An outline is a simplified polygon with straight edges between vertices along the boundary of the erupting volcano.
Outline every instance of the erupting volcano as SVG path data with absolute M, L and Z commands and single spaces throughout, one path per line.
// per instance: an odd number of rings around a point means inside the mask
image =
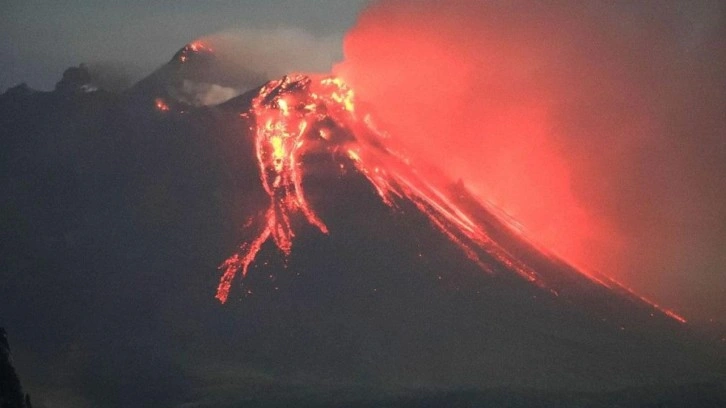
M 402 201 L 408 201 L 427 217 L 436 230 L 458 246 L 463 252 L 482 272 L 493 275 L 512 272 L 535 286 L 545 289 L 553 296 L 559 296 L 561 276 L 546 277 L 494 239 L 484 223 L 475 219 L 443 184 L 430 181 L 414 167 L 406 156 L 388 147 L 385 141 L 391 137 L 376 126 L 372 115 L 357 106 L 354 91 L 337 77 L 319 77 L 294 74 L 266 83 L 252 101 L 250 111 L 239 115 L 253 120 L 254 146 L 262 186 L 269 199 L 269 205 L 260 218 L 250 220 L 247 227 L 255 229 L 254 238 L 242 244 L 237 252 L 226 260 L 220 267 L 224 272 L 217 289 L 216 298 L 223 303 L 227 301 L 234 278 L 240 271 L 244 279 L 264 244 L 271 239 L 285 259 L 291 254 L 295 232 L 296 219 L 302 219 L 323 234 L 331 233 L 325 223 L 306 198 L 303 183 L 306 172 L 306 155 L 311 154 L 325 154 L 334 159 L 342 172 L 352 167 L 365 177 L 383 202 L 395 212 Z M 578 271 L 584 277 L 593 283 L 639 301 L 681 323 L 687 320 L 671 311 L 661 307 L 606 276 Z M 517 228 L 516 221 L 494 216 L 497 222 L 527 245 L 531 245 Z M 565 264 L 544 249 L 537 249 L 551 262 Z
M 81 2 L 47 2 L 41 7 L 11 0 L 2 4 L 0 79 L 0 328 L 0 361 L 0 408 L 50 407 L 268 408 L 273 407 L 726 407 L 726 91 L 726 1 L 355 0 L 208 2 L 117 2 L 111 7 Z
M 261 182 L 270 198 L 270 208 L 265 212 L 262 230 L 252 242 L 243 244 L 239 253 L 227 259 L 222 266 L 225 270 L 216 296 L 223 304 L 227 299 L 232 280 L 240 269 L 244 277 L 263 243 L 270 237 L 285 257 L 290 254 L 294 233 L 290 218 L 295 213 L 301 213 L 307 221 L 327 235 L 328 229 L 311 208 L 304 195 L 302 181 L 304 174 L 304 154 L 312 150 L 322 150 L 346 158 L 375 188 L 382 200 L 395 209 L 395 200 L 404 198 L 412 201 L 441 232 L 459 245 L 469 258 L 487 272 L 492 273 L 473 248 L 475 244 L 530 281 L 537 282 L 536 273 L 517 261 L 499 247 L 460 209 L 435 187 L 428 183 L 409 167 L 405 158 L 385 147 L 383 143 L 386 135 L 375 128 L 370 114 L 364 114 L 362 119 L 358 118 L 353 92 L 340 79 L 332 77 L 314 78 L 302 75 L 291 75 L 265 85 L 253 102 L 251 114 L 256 120 L 256 155 L 260 168 Z
M 9 172 L 3 183 L 1 220 L 11 246 L 0 257 L 0 269 L 9 271 L 0 295 L 5 310 L 28 310 L 5 326 L 38 328 L 63 334 L 49 352 L 62 356 L 47 365 L 48 373 L 79 366 L 78 384 L 93 380 L 88 392 L 118 384 L 118 406 L 345 406 L 509 406 L 567 405 L 608 406 L 633 399 L 631 389 L 644 391 L 634 400 L 655 405 L 670 397 L 674 384 L 688 387 L 679 393 L 701 398 L 703 385 L 723 380 L 722 348 L 714 347 L 694 316 L 691 323 L 603 274 L 577 269 L 518 223 L 491 194 L 474 193 L 476 172 L 463 173 L 460 180 L 440 169 L 456 161 L 452 154 L 427 160 L 414 147 L 423 142 L 436 146 L 460 141 L 447 99 L 429 110 L 441 127 L 422 126 L 418 136 L 397 128 L 404 115 L 367 94 L 367 87 L 340 71 L 339 76 L 290 74 L 272 81 L 242 72 L 225 53 L 225 44 L 206 39 L 185 45 L 164 65 L 123 93 L 93 90 L 82 67 L 70 69 L 55 92 L 41 92 L 19 87 L 0 96 L 0 121 L 8 131 L 0 159 Z M 466 124 L 488 134 L 489 117 L 476 117 Z M 177 398 L 168 404 L 155 401 L 160 389 Z M 521 188 L 522 197 L 537 201 L 540 190 Z M 125 399 L 146 389 L 148 404 Z M 415 92 L 433 92 L 436 84 L 423 80 Z M 48 376 L 27 380 L 34 393 Z M 414 103 L 394 88 L 390 100 Z M 483 138 L 481 161 L 492 161 Z M 722 396 L 722 388 L 705 388 L 707 394 Z M 178 385 L 165 384 L 170 377 L 178 378 Z M 32 278 L 45 271 L 51 278 Z M 32 311 L 49 308 L 42 317 Z

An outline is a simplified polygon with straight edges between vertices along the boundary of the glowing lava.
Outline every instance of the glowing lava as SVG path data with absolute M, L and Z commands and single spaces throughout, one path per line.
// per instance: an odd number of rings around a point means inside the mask
M 295 75 L 267 83 L 252 102 L 251 113 L 256 119 L 255 143 L 261 183 L 270 200 L 270 205 L 265 212 L 262 227 L 254 239 L 241 245 L 239 252 L 226 260 L 220 268 L 225 270 L 215 295 L 223 304 L 227 300 L 232 281 L 239 271 L 245 277 L 249 267 L 265 242 L 271 238 L 284 257 L 290 254 L 295 233 L 291 218 L 298 214 L 323 233 L 328 234 L 328 229 L 306 200 L 302 184 L 304 173 L 301 159 L 309 144 L 321 142 L 330 153 L 343 153 L 369 181 L 386 204 L 395 208 L 397 199 L 407 199 L 428 216 L 433 225 L 460 247 L 469 258 L 487 272 L 494 273 L 481 259 L 477 249 L 482 249 L 508 267 L 530 281 L 538 282 L 536 273 L 516 260 L 494 242 L 462 211 L 441 191 L 418 176 L 403 157 L 384 147 L 381 142 L 386 136 L 376 129 L 369 115 L 359 118 L 355 105 L 353 92 L 339 79 L 330 77 L 314 79 L 304 75 Z M 333 134 L 347 133 L 348 137 L 338 137 L 333 141 Z
M 167 112 L 171 109 L 170 108 L 163 98 L 156 98 L 155 101 L 155 105 L 156 109 L 162 112 Z
M 260 181 L 271 202 L 253 239 L 241 245 L 238 252 L 226 260 L 220 267 L 224 271 L 215 296 L 222 303 L 227 301 L 233 279 L 241 271 L 243 278 L 265 242 L 271 239 L 285 258 L 290 255 L 295 235 L 293 219 L 297 218 L 303 220 L 325 234 L 330 232 L 306 199 L 303 187 L 305 172 L 303 156 L 312 151 L 341 155 L 367 179 L 385 204 L 394 209 L 402 202 L 410 202 L 428 218 L 433 226 L 459 247 L 468 258 L 489 274 L 498 273 L 482 257 L 492 258 L 508 271 L 513 271 L 524 279 L 557 294 L 554 288 L 548 288 L 543 278 L 493 240 L 480 224 L 475 221 L 437 185 L 417 172 L 406 157 L 384 145 L 388 136 L 377 128 L 369 114 L 357 110 L 354 92 L 338 78 L 291 75 L 264 85 L 253 100 L 250 112 L 242 115 L 255 118 L 255 150 L 260 172 Z M 616 288 L 638 298 L 677 320 L 682 321 L 680 317 L 635 294 L 617 282 L 589 274 L 582 274 L 591 280 L 610 289 Z M 512 221 L 501 220 L 508 226 Z
M 288 76 L 281 80 L 268 83 L 253 101 L 252 107 L 257 123 L 255 147 L 262 185 L 270 200 L 270 205 L 264 215 L 265 221 L 263 229 L 253 241 L 242 245 L 240 252 L 227 259 L 223 265 L 225 271 L 218 288 L 216 297 L 223 303 L 227 300 L 232 280 L 239 270 L 246 276 L 248 268 L 264 243 L 271 237 L 276 245 L 286 257 L 290 254 L 294 233 L 291 222 L 291 215 L 298 213 L 303 214 L 307 221 L 324 233 L 328 233 L 327 227 L 318 218 L 307 203 L 302 186 L 302 170 L 298 164 L 304 144 L 309 119 L 305 112 L 305 108 L 292 111 L 289 107 L 293 98 L 297 99 L 298 90 L 307 85 L 309 79 L 301 77 L 294 81 Z
M 191 54 L 194 54 L 203 52 L 208 53 L 212 53 L 213 49 L 203 42 L 199 40 L 197 40 L 188 44 L 182 49 L 178 55 L 178 60 L 182 63 L 186 63 L 189 59 Z

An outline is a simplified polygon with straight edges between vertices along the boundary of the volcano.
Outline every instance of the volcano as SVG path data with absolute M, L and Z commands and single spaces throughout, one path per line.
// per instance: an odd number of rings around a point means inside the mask
M 291 75 L 264 85 L 241 116 L 250 132 L 244 137 L 251 145 L 245 155 L 256 159 L 259 169 L 258 196 L 263 198 L 243 229 L 244 240 L 239 250 L 222 264 L 223 275 L 215 296 L 224 304 L 231 292 L 244 310 L 259 302 L 278 311 L 291 295 L 295 320 L 316 321 L 306 313 L 315 310 L 314 315 L 331 326 L 324 329 L 314 324 L 314 332 L 361 360 L 349 368 L 356 371 L 367 364 L 402 377 L 412 376 L 412 384 L 474 386 L 483 383 L 554 386 L 604 380 L 648 377 L 646 370 L 659 376 L 682 375 L 687 371 L 670 363 L 680 346 L 671 343 L 687 320 L 669 310 L 662 308 L 604 275 L 585 274 L 528 241 L 514 226 L 472 195 L 461 182 L 435 184 L 411 166 L 408 159 L 385 146 L 386 133 L 377 129 L 370 115 L 357 111 L 353 92 L 338 79 Z M 650 356 L 632 366 L 631 346 Z M 363 332 L 347 325 L 362 316 L 369 326 Z M 335 334 L 341 329 L 356 341 L 347 344 Z M 652 330 L 662 333 L 649 340 L 640 336 Z M 309 329 L 291 321 L 281 327 L 299 327 L 304 333 Z M 309 356 L 311 351 L 295 350 L 296 355 Z M 234 276 L 241 275 L 239 284 L 233 288 Z M 263 343 L 275 342 L 282 332 Z M 289 319 L 290 309 L 278 319 Z
M 32 395 L 50 394 L 71 381 L 84 398 L 102 406 L 287 406 L 301 403 L 313 406 L 534 405 L 542 403 L 597 406 L 723 401 L 723 351 L 700 338 L 683 317 L 646 299 L 604 275 L 581 272 L 534 243 L 496 208 L 469 192 L 464 182 L 448 180 L 407 157 L 343 82 L 333 77 L 291 74 L 217 105 L 203 106 L 168 90 L 186 64 L 198 64 L 199 82 L 220 84 L 212 55 L 190 43 L 171 62 L 126 92 L 8 92 L 0 98 L 4 136 L 3 225 L 5 283 L 1 310 L 11 310 L 4 325 L 14 329 L 18 360 L 36 368 L 20 375 Z M 47 332 L 55 333 L 52 345 L 43 340 Z M 66 371 L 67 380 L 47 373 Z
M 214 105 L 225 101 L 241 93 L 241 89 L 248 89 L 266 80 L 263 75 L 245 69 L 224 54 L 219 54 L 206 40 L 197 40 L 186 45 L 177 51 L 170 60 L 145 78 L 124 92 L 130 97 L 136 98 L 140 103 L 149 103 L 148 98 L 152 97 L 155 105 L 177 105 L 177 110 L 183 110 L 184 106 Z
M 523 253 L 514 256 L 511 247 L 523 247 L 526 242 L 521 235 L 518 244 L 513 238 L 514 228 L 505 234 L 504 220 L 479 204 L 464 188 L 443 190 L 426 179 L 410 166 L 410 160 L 387 147 L 383 140 L 389 136 L 376 128 L 370 115 L 357 112 L 353 92 L 341 80 L 331 77 L 314 79 L 300 74 L 266 84 L 254 99 L 249 112 L 243 113 L 244 117 L 253 116 L 255 123 L 255 156 L 259 164 L 260 180 L 270 200 L 270 208 L 265 212 L 262 230 L 251 243 L 245 243 L 238 254 L 228 259 L 224 265 L 226 270 L 216 297 L 224 303 L 227 298 L 232 277 L 241 270 L 244 276 L 265 241 L 270 238 L 286 257 L 290 255 L 294 233 L 290 216 L 297 211 L 322 233 L 328 234 L 328 229 L 310 207 L 303 190 L 303 180 L 308 165 L 305 161 L 306 154 L 341 156 L 337 161 L 343 174 L 352 168 L 365 177 L 385 204 L 394 209 L 400 205 L 411 204 L 428 217 L 431 225 L 459 246 L 464 254 L 487 274 L 494 274 L 496 269 L 504 269 L 506 273 L 515 274 L 542 288 L 567 284 L 574 271 L 552 255 L 546 255 L 552 263 L 559 263 L 560 274 L 549 272 L 553 269 Z M 641 297 L 608 277 L 581 273 L 591 281 L 621 294 L 626 293 L 659 312 L 681 323 L 687 323 L 684 318 Z M 530 267 L 533 262 L 547 277 Z M 552 294 L 558 295 L 558 289 L 548 288 Z

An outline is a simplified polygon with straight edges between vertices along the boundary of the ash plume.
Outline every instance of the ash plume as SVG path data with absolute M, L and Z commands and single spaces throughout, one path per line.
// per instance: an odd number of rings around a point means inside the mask
M 316 36 L 298 28 L 278 28 L 276 29 L 241 29 L 224 31 L 200 37 L 188 44 L 178 52 L 171 61 L 152 74 L 153 79 L 164 82 L 161 86 L 171 99 L 194 105 L 217 105 L 265 83 L 271 78 L 279 77 L 289 72 L 329 72 L 334 61 L 340 59 L 340 40 L 330 37 Z M 147 83 L 140 86 L 145 89 L 151 86 Z M 163 79 L 172 76 L 173 80 Z
M 726 8 L 719 2 L 604 3 L 600 2 L 374 1 L 344 40 L 345 59 L 333 69 L 372 107 L 396 141 L 424 161 L 435 162 L 474 187 L 481 197 L 521 221 L 528 233 L 537 241 L 581 267 L 608 274 L 659 300 L 702 320 L 724 315 L 726 306 L 723 302 L 726 236 L 726 74 Z
M 340 58 L 340 40 L 333 36 L 317 36 L 299 28 L 280 28 L 273 29 L 239 29 L 222 31 L 202 38 L 202 40 L 210 43 L 217 54 L 222 55 L 235 65 L 248 73 L 248 78 L 243 78 L 241 82 L 248 89 L 259 86 L 268 79 L 280 77 L 290 72 L 329 72 L 333 63 Z

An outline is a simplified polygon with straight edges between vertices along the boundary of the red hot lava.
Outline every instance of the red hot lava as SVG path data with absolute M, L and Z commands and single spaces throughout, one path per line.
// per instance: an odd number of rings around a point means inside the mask
M 191 54 L 202 53 L 213 53 L 214 50 L 205 43 L 199 40 L 197 40 L 188 44 L 182 49 L 178 55 L 178 60 L 182 63 L 186 63 L 189 59 Z
M 166 102 L 163 98 L 156 98 L 155 101 L 155 105 L 156 109 L 162 112 L 168 112 L 170 109 L 169 105 Z
M 427 215 L 435 227 L 460 246 L 467 256 L 485 270 L 492 272 L 479 258 L 473 246 L 486 249 L 488 253 L 530 281 L 537 282 L 536 273 L 517 261 L 487 237 L 483 231 L 437 187 L 419 177 L 408 165 L 406 159 L 380 143 L 386 137 L 374 127 L 370 115 L 357 113 L 353 92 L 338 77 L 313 78 L 301 75 L 294 75 L 266 84 L 252 103 L 252 111 L 257 123 L 255 137 L 256 154 L 260 170 L 260 181 L 270 199 L 270 205 L 265 213 L 263 227 L 252 241 L 242 245 L 239 252 L 226 260 L 221 267 L 224 271 L 216 296 L 223 304 L 227 300 L 232 281 L 239 271 L 245 276 L 261 247 L 270 237 L 285 257 L 290 254 L 295 233 L 290 218 L 298 214 L 327 235 L 328 229 L 306 200 L 302 184 L 305 169 L 300 164 L 308 143 L 316 140 L 326 142 L 329 151 L 342 152 L 369 181 L 386 204 L 394 208 L 396 199 L 407 198 Z M 329 140 L 332 129 L 327 124 L 350 131 L 356 138 L 335 143 Z
M 271 239 L 284 257 L 290 256 L 295 236 L 292 217 L 300 217 L 324 234 L 329 234 L 328 228 L 306 199 L 303 187 L 305 169 L 302 159 L 306 152 L 322 148 L 331 154 L 342 154 L 372 185 L 384 203 L 395 209 L 399 200 L 408 200 L 428 217 L 433 226 L 461 248 L 464 253 L 486 273 L 495 273 L 480 257 L 481 250 L 526 280 L 540 287 L 547 287 L 547 283 L 533 270 L 518 260 L 490 238 L 486 232 L 435 183 L 422 177 L 410 165 L 410 160 L 386 146 L 387 135 L 376 127 L 370 114 L 358 111 L 354 93 L 340 78 L 291 75 L 264 85 L 252 102 L 250 116 L 255 118 L 255 148 L 260 174 L 260 181 L 269 198 L 269 204 L 259 228 L 252 240 L 241 245 L 238 252 L 226 260 L 220 267 L 224 272 L 218 287 L 216 297 L 222 303 L 227 302 L 232 282 L 240 271 L 244 277 L 265 242 Z M 612 289 L 618 288 L 636 295 L 613 280 L 589 276 L 594 282 Z M 642 300 L 679 321 L 685 320 L 639 296 Z M 343 130 L 349 136 L 344 138 L 331 136 Z

